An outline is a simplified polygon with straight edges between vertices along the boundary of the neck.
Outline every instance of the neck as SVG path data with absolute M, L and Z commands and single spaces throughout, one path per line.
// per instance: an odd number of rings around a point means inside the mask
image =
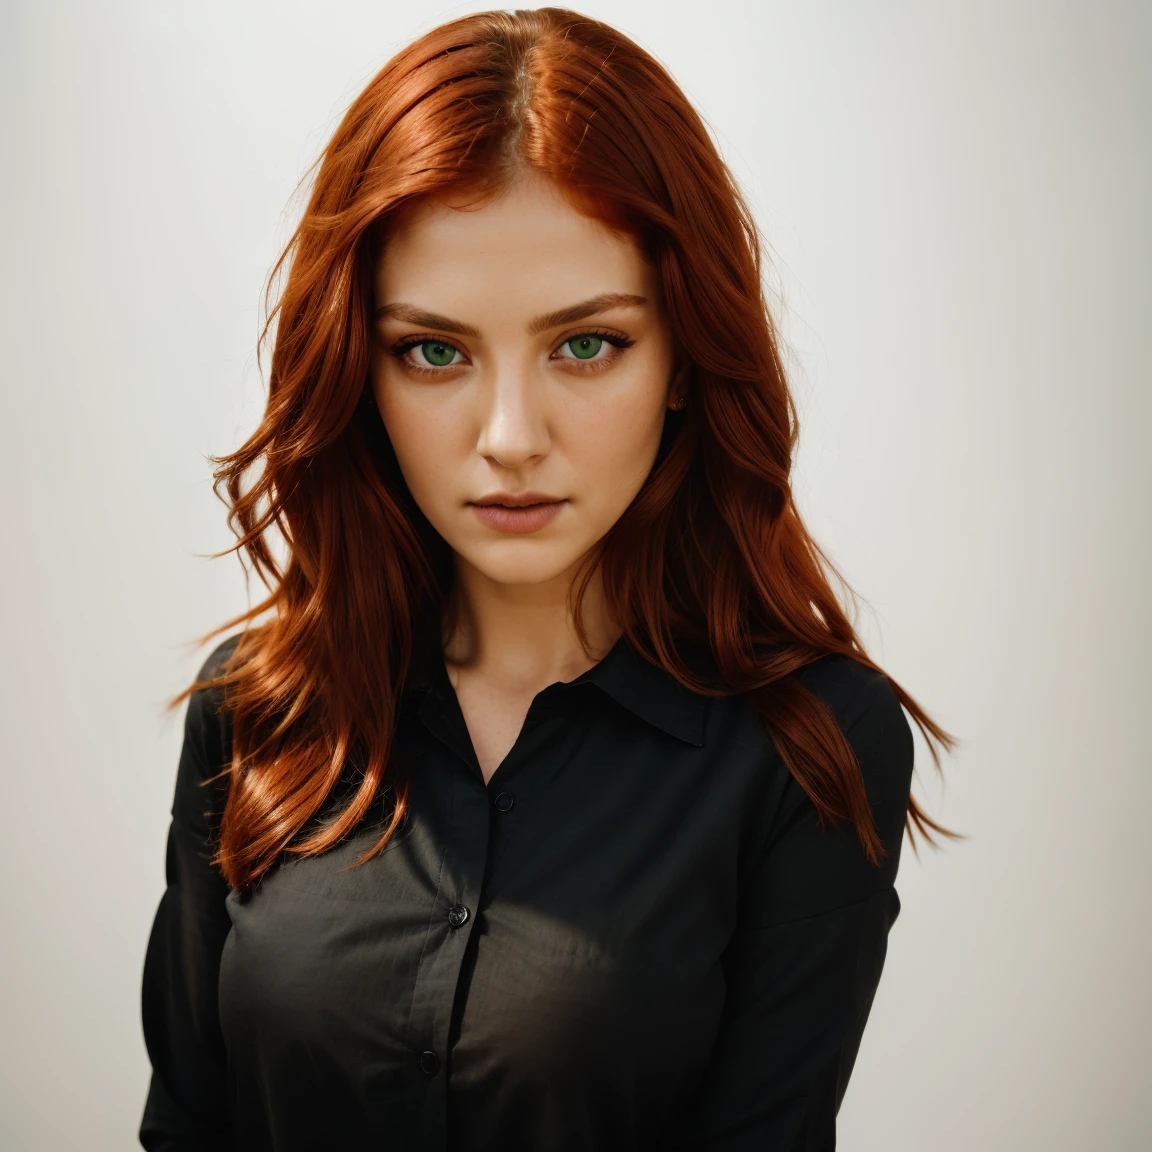
M 608 615 L 599 568 L 594 574 L 585 592 L 581 614 L 591 651 L 582 647 L 567 601 L 579 564 L 549 580 L 539 583 L 514 585 L 494 581 L 457 555 L 454 585 L 446 614 L 445 656 L 449 666 L 509 687 L 528 690 L 554 682 L 572 680 L 605 656 L 622 632 Z

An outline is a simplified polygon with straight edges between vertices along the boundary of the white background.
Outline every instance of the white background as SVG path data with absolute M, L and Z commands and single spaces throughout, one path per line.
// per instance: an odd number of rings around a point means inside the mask
M 904 907 L 840 1122 L 843 1149 L 915 1152 L 1136 1150 L 1152 1147 L 1149 1052 L 1149 594 L 1150 6 L 1099 2 L 800 3 L 647 1 L 584 6 L 632 35 L 664 61 L 711 124 L 769 239 L 804 423 L 797 490 L 813 528 L 871 607 L 861 621 L 884 665 L 966 743 L 940 784 L 924 756 L 917 788 L 932 813 L 971 837 L 940 854 L 905 852 L 898 884 Z M 141 960 L 157 899 L 182 715 L 161 712 L 202 656 L 186 643 L 245 605 L 239 562 L 200 558 L 230 543 L 205 456 L 234 448 L 255 422 L 264 394 L 253 357 L 262 284 L 292 223 L 292 190 L 359 88 L 410 37 L 471 8 L 395 2 L 85 3 L 9 0 L 0 16 L 3 565 L 0 1143 L 6 1149 L 127 1150 L 134 1141 L 149 1073 L 137 1019 Z

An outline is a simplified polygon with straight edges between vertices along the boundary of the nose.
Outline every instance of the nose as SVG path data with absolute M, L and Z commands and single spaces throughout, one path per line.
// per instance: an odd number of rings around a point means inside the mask
M 476 448 L 480 455 L 507 469 L 516 469 L 547 454 L 551 444 L 545 401 L 545 385 L 528 367 L 497 366 L 489 388 L 481 390 L 482 415 Z

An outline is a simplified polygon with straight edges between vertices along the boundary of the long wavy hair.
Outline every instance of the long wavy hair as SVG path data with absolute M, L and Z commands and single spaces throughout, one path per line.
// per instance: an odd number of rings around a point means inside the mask
M 633 503 L 590 556 L 571 593 L 577 628 L 588 579 L 599 564 L 609 608 L 637 650 L 693 691 L 713 695 L 744 694 L 757 710 L 786 765 L 815 805 L 823 824 L 851 821 L 870 861 L 883 855 L 855 754 L 832 714 L 794 675 L 822 655 L 841 654 L 873 668 L 832 585 L 838 578 L 800 520 L 789 483 L 798 425 L 763 287 L 759 234 L 747 206 L 697 113 L 659 62 L 609 25 L 561 8 L 474 14 L 435 28 L 395 56 L 355 99 L 320 158 L 305 212 L 270 277 L 261 350 L 274 333 L 266 409 L 259 427 L 237 451 L 215 459 L 215 491 L 226 501 L 237 550 L 268 591 L 260 602 L 202 638 L 244 625 L 234 650 L 210 680 L 196 679 L 172 704 L 209 685 L 224 692 L 234 734 L 226 804 L 219 824 L 216 863 L 232 887 L 249 888 L 285 853 L 314 856 L 354 830 L 382 794 L 392 797 L 380 836 L 358 864 L 382 849 L 405 816 L 408 772 L 391 754 L 399 697 L 425 622 L 440 620 L 450 588 L 451 557 L 408 493 L 370 392 L 372 270 L 386 245 L 390 218 L 415 199 L 468 190 L 492 196 L 526 168 L 552 177 L 579 210 L 634 239 L 657 270 L 678 356 L 686 371 L 688 406 L 668 419 L 658 459 Z M 952 740 L 901 687 L 893 689 L 937 756 Z M 905 821 L 911 840 L 952 834 L 912 801 Z M 355 784 L 332 816 L 318 821 L 353 753 L 360 765 Z M 705 651 L 709 674 L 685 652 Z

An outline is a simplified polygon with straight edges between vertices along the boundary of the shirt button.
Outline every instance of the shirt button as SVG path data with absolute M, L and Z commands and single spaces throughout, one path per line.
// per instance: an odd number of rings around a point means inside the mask
M 449 909 L 448 916 L 449 925 L 453 928 L 459 928 L 468 920 L 469 912 L 467 908 L 460 904 L 455 904 Z
M 420 1066 L 423 1072 L 430 1076 L 435 1075 L 439 1066 L 439 1059 L 434 1051 L 429 1050 L 422 1053 L 420 1059 Z
M 496 808 L 501 812 L 507 812 L 512 808 L 514 801 L 512 794 L 507 792 L 501 792 L 495 799 L 494 803 Z

